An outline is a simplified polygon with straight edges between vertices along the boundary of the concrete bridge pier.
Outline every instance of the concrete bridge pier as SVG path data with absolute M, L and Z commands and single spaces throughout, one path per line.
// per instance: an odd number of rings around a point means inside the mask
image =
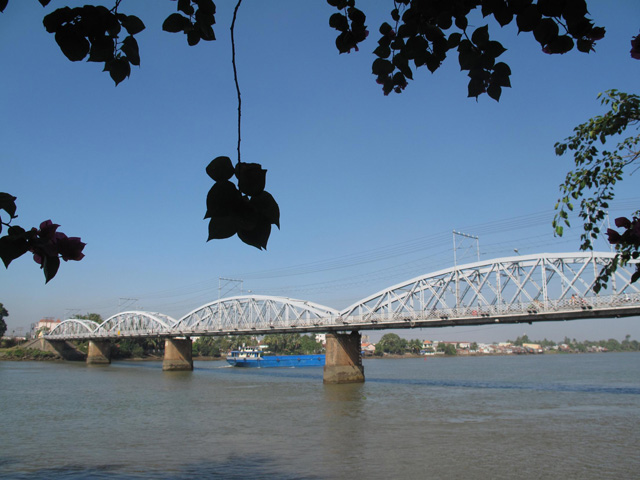
M 86 362 L 87 364 L 98 365 L 107 365 L 111 363 L 111 340 L 89 340 L 88 351 Z
M 173 338 L 166 338 L 165 345 L 162 371 L 193 371 L 192 346 L 192 342 L 190 338 L 181 339 Z
M 326 359 L 324 368 L 323 383 L 328 384 L 361 383 L 365 382 L 364 370 L 361 357 L 361 335 L 359 331 L 354 331 L 350 334 L 326 333 Z

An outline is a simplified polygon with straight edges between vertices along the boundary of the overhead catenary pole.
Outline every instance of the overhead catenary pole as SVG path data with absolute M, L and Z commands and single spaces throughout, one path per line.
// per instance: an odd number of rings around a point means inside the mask
M 456 308 L 460 308 L 459 285 L 459 273 L 457 269 L 457 251 L 456 236 L 459 236 L 472 239 L 476 241 L 476 247 L 477 261 L 480 261 L 479 238 L 478 236 L 471 235 L 459 232 L 453 229 L 453 249 L 454 257 L 455 279 Z

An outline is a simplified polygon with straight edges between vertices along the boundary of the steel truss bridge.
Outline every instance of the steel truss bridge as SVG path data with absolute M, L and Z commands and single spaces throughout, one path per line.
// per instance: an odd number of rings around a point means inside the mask
M 275 333 L 332 332 L 383 329 L 553 321 L 593 318 L 611 318 L 640 315 L 640 284 L 631 284 L 631 277 L 638 262 L 617 269 L 607 290 L 595 295 L 593 288 L 597 275 L 614 257 L 613 253 L 580 253 L 539 254 L 508 257 L 458 266 L 434 272 L 400 283 L 363 299 L 341 311 L 311 302 L 281 297 L 258 295 L 238 296 L 220 299 L 197 308 L 178 320 L 163 314 L 143 311 L 121 312 L 107 319 L 101 324 L 74 318 L 63 321 L 44 337 L 49 340 L 113 339 L 126 337 L 179 337 L 233 335 L 255 335 Z

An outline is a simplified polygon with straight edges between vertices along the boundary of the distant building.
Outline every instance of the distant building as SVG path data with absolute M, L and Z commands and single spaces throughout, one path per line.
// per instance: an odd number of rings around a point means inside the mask
M 361 349 L 362 353 L 366 356 L 372 356 L 375 352 L 375 344 L 368 342 L 362 342 L 361 345 Z
M 523 343 L 522 347 L 526 350 L 527 353 L 537 353 L 535 354 L 542 353 L 544 351 L 541 345 L 537 344 L 527 343 Z
M 39 337 L 49 332 L 54 328 L 61 323 L 61 319 L 53 319 L 53 317 L 46 317 L 35 324 L 33 329 L 35 333 L 35 335 Z

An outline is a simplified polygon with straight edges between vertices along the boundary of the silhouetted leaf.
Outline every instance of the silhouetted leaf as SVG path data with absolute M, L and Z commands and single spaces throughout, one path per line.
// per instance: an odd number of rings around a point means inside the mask
M 373 52 L 375 55 L 381 58 L 387 58 L 391 55 L 391 51 L 389 47 L 385 45 L 379 45 Z
M 565 53 L 569 51 L 573 48 L 574 44 L 573 39 L 567 35 L 563 35 L 559 36 L 549 43 L 543 51 L 550 54 L 561 54 Z
M 385 59 L 379 58 L 373 61 L 372 68 L 372 73 L 375 75 L 388 75 L 394 71 L 394 67 L 392 63 Z
M 200 7 L 195 13 L 195 23 L 199 23 L 199 24 L 211 26 L 211 25 L 215 24 L 215 18 L 212 12 L 208 12 Z
M 450 34 L 448 38 L 447 43 L 448 48 L 457 48 L 460 43 L 462 36 L 460 33 L 456 32 Z
M 122 44 L 121 50 L 126 56 L 129 62 L 133 65 L 139 66 L 140 62 L 139 51 L 137 42 L 133 36 L 129 35 L 124 40 Z
M 237 230 L 235 218 L 232 216 L 225 216 L 221 217 L 210 218 L 209 226 L 209 235 L 207 241 L 214 239 L 223 239 L 228 238 L 236 234 Z
M 131 15 L 123 15 L 119 14 L 118 17 L 122 25 L 127 31 L 130 35 L 134 35 L 144 30 L 145 26 L 141 19 L 135 16 Z
M 63 23 L 70 21 L 74 15 L 69 7 L 64 7 L 58 9 L 47 15 L 43 19 L 43 24 L 48 33 L 54 33 L 61 27 Z
M 562 13 L 565 2 L 561 2 L 557 0 L 538 0 L 537 4 L 539 10 L 541 14 L 550 17 L 559 17 Z
M 216 39 L 214 31 L 211 25 L 199 23 L 197 25 L 199 33 L 200 33 L 200 38 L 205 41 L 215 41 Z
M 585 53 L 589 53 L 594 50 L 593 45 L 593 41 L 589 39 L 585 39 L 581 38 L 577 40 L 577 47 L 578 51 Z
M 557 38 L 559 32 L 559 28 L 556 22 L 549 18 L 543 18 L 535 28 L 534 27 L 533 33 L 535 38 L 541 45 L 545 45 Z
M 455 24 L 460 30 L 464 30 L 467 28 L 468 22 L 466 16 L 457 16 L 455 19 Z
M 271 194 L 264 190 L 263 192 L 251 198 L 250 203 L 256 210 L 259 213 L 265 217 L 271 224 L 275 224 L 279 229 L 280 227 L 279 221 L 280 215 L 279 206 Z
M 6 7 L 8 3 L 8 0 L 0 0 L 0 12 L 3 12 Z
M 25 234 L 26 232 L 21 227 L 15 226 L 10 227 L 6 236 L 0 238 L 0 257 L 7 268 L 12 261 L 26 253 L 28 250 L 28 243 Z
M 55 35 L 55 39 L 63 53 L 70 61 L 79 61 L 85 58 L 90 50 L 90 42 L 80 33 L 80 29 L 76 26 L 66 25 L 57 31 Z
M 111 78 L 115 81 L 116 86 L 126 78 L 130 75 L 130 65 L 128 61 L 124 58 L 117 58 L 111 61 L 110 61 L 105 64 L 105 69 L 109 71 Z
M 520 32 L 526 32 L 533 31 L 539 23 L 541 19 L 541 15 L 537 7 L 538 6 L 534 4 L 529 5 L 517 15 L 516 22 Z
M 98 37 L 93 37 L 91 44 L 88 61 L 95 62 L 105 62 L 113 59 L 114 51 L 114 39 L 108 36 L 103 35 Z
M 237 233 L 239 238 L 245 243 L 260 249 L 266 249 L 271 230 L 271 224 L 265 220 L 264 221 L 258 222 L 255 227 L 249 230 L 239 229 Z
M 226 156 L 219 156 L 212 160 L 206 168 L 207 174 L 215 181 L 223 181 L 231 179 L 235 172 L 235 169 L 230 158 Z
M 477 28 L 473 33 L 471 39 L 472 42 L 479 47 L 483 49 L 489 40 L 488 25 Z
M 479 64 L 481 60 L 481 54 L 475 50 L 459 50 L 459 62 L 461 70 L 470 70 Z
M 206 204 L 207 206 L 206 218 L 231 215 L 237 213 L 241 207 L 242 196 L 234 184 L 227 180 L 216 182 L 211 188 L 207 196 Z
M 198 10 L 204 12 L 212 14 L 216 14 L 216 8 L 215 3 L 211 0 L 197 0 L 199 1 L 194 2 L 198 4 Z
M 191 29 L 192 25 L 189 19 L 177 13 L 175 13 L 168 16 L 163 23 L 162 28 L 163 30 L 168 32 L 175 33 L 183 31 L 185 32 Z
M 44 7 L 45 7 L 49 4 L 51 0 L 38 0 L 40 4 Z M 6 5 L 6 2 L 5 3 Z
M 505 49 L 502 44 L 496 41 L 490 41 L 485 48 L 486 53 L 495 59 L 496 58 L 506 51 L 506 47 Z
M 45 277 L 45 284 L 55 277 L 59 268 L 60 264 L 60 260 L 58 256 L 50 256 L 46 255 L 43 257 L 42 266 Z
M 483 80 L 471 78 L 468 84 L 468 97 L 477 97 L 481 94 L 485 92 L 485 88 Z
M 178 0 L 177 9 L 190 16 L 194 14 L 194 9 L 192 5 L 190 0 Z
M 195 30 L 189 30 L 187 33 L 187 41 L 189 46 L 194 46 L 199 43 L 200 39 L 201 39 L 199 31 L 194 29 Z
M 492 98 L 497 101 L 499 101 L 501 94 L 502 90 L 500 86 L 492 83 L 487 89 L 487 94 Z
M 256 195 L 264 191 L 266 180 L 266 175 L 267 171 L 263 169 L 260 164 L 239 162 L 236 166 L 235 173 L 238 180 L 238 188 L 243 193 L 251 196 Z
M 503 27 L 508 24 L 512 22 L 514 15 L 512 10 L 505 6 L 497 9 L 493 13 L 494 17 L 499 24 Z M 556 1 L 558 0 L 553 0 Z
M 16 207 L 15 200 L 18 198 L 5 192 L 0 192 L 0 210 L 5 210 L 9 214 L 11 218 L 15 218 Z

